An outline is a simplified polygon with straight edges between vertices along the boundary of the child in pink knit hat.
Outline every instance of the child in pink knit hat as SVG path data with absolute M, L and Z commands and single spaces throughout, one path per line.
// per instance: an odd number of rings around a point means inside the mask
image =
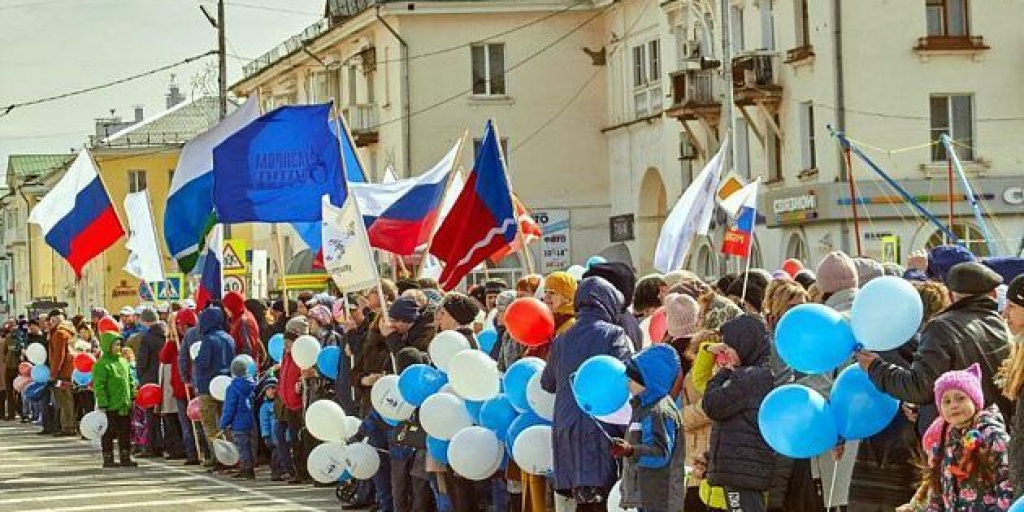
M 929 457 L 930 470 L 925 483 L 928 489 L 925 502 L 915 500 L 896 509 L 900 512 L 919 510 L 936 511 L 1006 511 L 1012 503 L 1014 494 L 1010 476 L 1007 448 L 1009 437 L 1001 414 L 995 406 L 986 408 L 981 382 L 981 369 L 976 362 L 966 369 L 946 372 L 934 382 L 934 395 L 940 414 L 939 439 Z

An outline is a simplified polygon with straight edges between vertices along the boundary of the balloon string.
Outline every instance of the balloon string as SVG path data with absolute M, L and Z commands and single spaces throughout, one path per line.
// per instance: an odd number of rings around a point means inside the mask
M 834 499 L 834 494 L 838 471 L 839 465 L 841 458 L 835 460 L 834 465 L 828 498 L 827 510 L 830 511 L 832 510 L 832 506 Z
M 593 421 L 600 431 L 608 441 L 612 441 L 613 437 L 608 434 L 603 425 L 597 418 L 589 413 L 590 412 L 583 411 L 587 416 L 589 418 Z M 570 375 L 569 381 L 571 390 L 575 398 L 576 394 L 575 389 L 575 382 L 576 372 Z

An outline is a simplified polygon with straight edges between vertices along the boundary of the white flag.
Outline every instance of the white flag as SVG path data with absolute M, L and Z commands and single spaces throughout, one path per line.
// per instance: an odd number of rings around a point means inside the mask
M 656 250 L 654 265 L 659 271 L 666 273 L 680 269 L 695 234 L 707 234 L 715 203 L 714 198 L 720 180 L 721 170 L 729 150 L 729 141 L 726 137 L 719 150 L 685 191 L 671 211 L 662 228 Z
M 324 267 L 340 289 L 346 291 L 356 291 L 373 287 L 378 284 L 379 278 L 363 220 L 353 195 L 349 194 L 341 208 L 331 205 L 326 194 L 322 199 L 323 216 L 322 247 Z
M 147 191 L 126 194 L 124 205 L 126 216 L 129 226 L 129 236 L 126 246 L 130 254 L 123 270 L 143 281 L 150 282 L 161 282 L 165 280 L 162 267 L 161 257 L 157 241 Z

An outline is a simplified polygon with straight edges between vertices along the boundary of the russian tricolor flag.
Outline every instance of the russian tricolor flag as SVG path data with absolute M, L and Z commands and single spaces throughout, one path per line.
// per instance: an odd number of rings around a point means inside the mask
M 44 196 L 30 213 L 28 222 L 39 225 L 46 242 L 71 265 L 77 278 L 81 278 L 81 270 L 88 262 L 114 244 L 125 232 L 88 150 L 83 149 L 65 174 L 49 193 Z
M 212 300 L 220 301 L 223 294 L 223 228 L 221 224 L 215 224 L 207 236 L 205 246 L 206 251 L 203 260 L 203 266 L 198 288 L 195 299 L 197 310 L 201 310 Z
M 760 178 L 745 186 L 734 194 L 742 200 L 735 225 L 727 230 L 723 239 L 722 252 L 729 255 L 739 256 L 745 258 L 749 256 L 753 240 L 753 233 L 757 217 L 757 195 Z

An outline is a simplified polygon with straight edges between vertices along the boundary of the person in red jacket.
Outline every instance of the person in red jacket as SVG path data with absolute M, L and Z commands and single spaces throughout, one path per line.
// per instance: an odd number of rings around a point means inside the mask
M 176 313 L 174 324 L 177 336 L 169 337 L 160 352 L 159 359 L 162 364 L 170 365 L 171 369 L 170 381 L 174 398 L 177 404 L 177 420 L 180 426 L 182 435 L 182 441 L 186 455 L 185 465 L 200 465 L 193 422 L 187 417 L 187 409 L 189 401 L 196 394 L 181 379 L 178 354 L 180 341 L 188 329 L 196 325 L 197 319 L 195 312 L 190 309 L 182 309 Z
M 257 368 L 261 368 L 267 360 L 266 350 L 261 341 L 259 325 L 255 317 L 245 306 L 245 298 L 241 293 L 233 291 L 225 294 L 222 303 L 228 315 L 228 332 L 235 341 L 235 355 L 247 354 L 254 358 L 257 364 Z
M 309 334 L 309 323 L 305 317 L 300 316 L 291 319 L 287 322 L 284 334 L 285 346 L 279 374 L 278 399 L 281 403 L 282 417 L 278 418 L 288 426 L 284 449 L 291 451 L 291 458 L 295 468 L 294 477 L 288 484 L 301 484 L 309 482 L 306 459 L 308 455 L 307 444 L 307 434 L 302 432 L 304 426 L 303 409 L 303 371 L 292 358 L 291 351 L 292 343 L 301 336 Z

